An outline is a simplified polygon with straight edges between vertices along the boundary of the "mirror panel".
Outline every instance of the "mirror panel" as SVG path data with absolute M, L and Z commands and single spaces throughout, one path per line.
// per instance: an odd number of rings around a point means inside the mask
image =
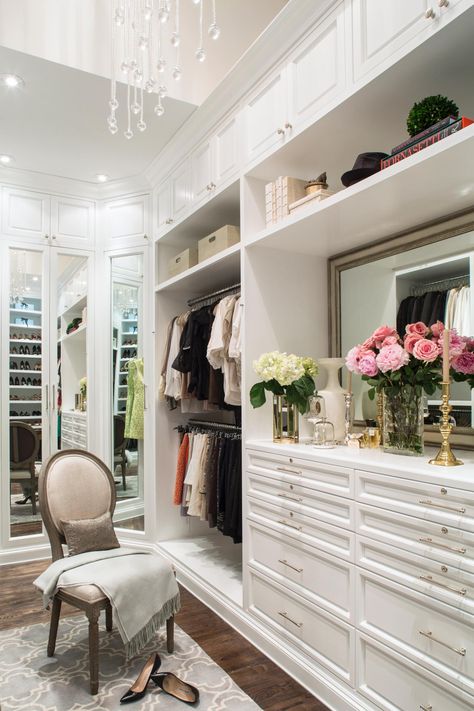
M 470 336 L 474 334 L 474 295 L 470 288 L 474 266 L 474 232 L 468 232 L 410 250 L 409 243 L 404 251 L 372 259 L 366 258 L 362 264 L 354 257 L 355 267 L 349 263 L 340 271 L 340 351 L 344 355 L 355 345 L 361 343 L 380 325 L 396 325 L 398 314 L 399 326 L 403 331 L 403 323 L 421 320 L 431 324 L 439 318 L 450 327 L 456 327 L 460 335 Z M 452 383 L 451 398 L 457 429 L 471 429 L 474 425 L 474 400 L 470 389 L 466 383 Z M 375 403 L 368 400 L 367 393 L 368 387 L 359 377 L 353 377 L 353 385 L 356 421 L 375 420 Z M 425 421 L 427 427 L 436 424 L 439 419 L 440 392 L 426 398 Z M 455 294 L 457 308 L 448 311 L 449 294 Z
M 48 443 L 47 438 L 48 424 L 44 399 L 49 397 L 43 381 L 44 370 L 47 366 L 47 350 L 44 339 L 47 332 L 45 325 L 45 289 L 44 256 L 42 251 L 18 249 L 9 249 L 9 317 L 7 326 L 9 333 L 9 364 L 8 368 L 9 388 L 9 461 L 10 493 L 10 535 L 16 537 L 41 533 L 42 525 L 37 503 L 37 478 L 43 457 L 48 456 Z
M 144 531 L 143 487 L 144 459 L 144 387 L 143 332 L 143 254 L 126 255 L 111 258 L 112 340 L 111 365 L 112 410 L 111 426 L 113 447 L 112 457 L 114 478 L 116 483 L 117 503 L 115 522 L 118 527 Z

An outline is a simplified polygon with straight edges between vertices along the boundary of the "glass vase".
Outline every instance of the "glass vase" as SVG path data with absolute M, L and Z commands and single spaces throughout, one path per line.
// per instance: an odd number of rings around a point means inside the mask
M 412 456 L 423 456 L 424 448 L 423 438 L 424 432 L 424 420 L 423 395 L 417 395 L 415 389 L 410 386 L 404 386 L 395 394 L 383 393 L 383 450 L 387 452 Z
M 286 395 L 273 395 L 273 441 L 277 443 L 288 444 L 299 443 L 299 413 L 296 405 L 287 403 Z

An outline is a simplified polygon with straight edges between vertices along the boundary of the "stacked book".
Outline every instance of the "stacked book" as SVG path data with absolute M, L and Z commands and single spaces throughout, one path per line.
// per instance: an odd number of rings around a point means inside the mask
M 440 141 L 448 136 L 461 130 L 474 122 L 473 120 L 466 117 L 457 118 L 453 116 L 449 116 L 430 127 L 424 131 L 408 139 L 392 149 L 391 154 L 388 158 L 381 160 L 380 168 L 382 170 L 403 160 L 431 145 Z
M 265 191 L 266 226 L 269 226 L 276 223 L 289 214 L 289 205 L 305 196 L 305 187 L 306 181 L 286 176 L 284 177 L 280 176 L 274 181 L 266 184 Z

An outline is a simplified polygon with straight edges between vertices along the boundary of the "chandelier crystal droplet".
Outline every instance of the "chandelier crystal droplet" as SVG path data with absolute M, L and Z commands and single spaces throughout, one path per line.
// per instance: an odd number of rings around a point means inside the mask
M 153 111 L 158 118 L 165 113 L 163 98 L 168 94 L 167 79 L 179 82 L 183 74 L 180 58 L 180 51 L 183 38 L 180 32 L 181 11 L 195 15 L 198 28 L 198 40 L 194 49 L 195 59 L 200 63 L 205 61 L 207 53 L 204 41 L 204 26 L 208 27 L 206 37 L 211 40 L 217 40 L 221 33 L 216 16 L 216 0 L 112 0 L 111 78 L 107 120 L 108 129 L 113 136 L 119 132 L 119 119 L 127 124 L 120 131 L 129 140 L 138 132 L 144 132 L 147 127 L 144 117 L 144 94 L 157 93 L 157 101 Z M 118 82 L 126 84 L 126 99 L 118 99 L 117 86 Z

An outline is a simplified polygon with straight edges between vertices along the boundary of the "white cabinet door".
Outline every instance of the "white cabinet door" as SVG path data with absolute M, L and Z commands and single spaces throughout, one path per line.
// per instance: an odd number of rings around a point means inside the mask
M 222 125 L 215 135 L 214 140 L 215 149 L 214 152 L 214 182 L 219 190 L 226 183 L 235 178 L 239 170 L 239 116 L 236 115 Z
M 385 68 L 378 66 L 387 60 L 396 59 L 395 55 L 400 52 L 407 43 L 420 35 L 420 42 L 423 35 L 436 31 L 437 27 L 433 19 L 425 16 L 426 11 L 433 7 L 433 13 L 438 14 L 438 3 L 432 0 L 368 0 L 353 0 L 354 76 L 355 82 L 372 70 L 376 69 L 378 73 Z
M 140 195 L 132 197 L 110 201 L 106 206 L 106 232 L 108 240 L 115 246 L 126 246 L 139 244 L 143 244 L 148 238 L 148 195 Z
M 253 96 L 244 109 L 245 119 L 246 153 L 247 162 L 251 162 L 274 147 L 283 143 L 285 139 L 285 124 L 287 123 L 286 110 L 287 77 L 283 69 L 265 83 Z
M 26 238 L 36 242 L 47 242 L 50 234 L 50 196 L 45 194 L 21 189 L 9 188 L 3 188 L 2 207 L 2 231 L 5 235 Z
M 209 197 L 212 191 L 213 179 L 213 148 L 211 139 L 202 144 L 193 155 L 192 160 L 192 186 L 193 184 L 192 195 L 193 205 L 196 205 Z
M 167 227 L 171 222 L 171 194 L 170 181 L 166 181 L 159 186 L 155 195 L 156 224 L 158 231 L 160 231 Z
M 190 169 L 189 164 L 186 160 L 175 172 L 171 178 L 171 219 L 175 222 L 183 217 L 186 213 L 191 203 L 190 176 Z
M 92 201 L 70 198 L 53 196 L 51 200 L 51 232 L 52 244 L 57 244 L 61 246 L 65 246 L 93 248 L 95 236 L 95 206 Z
M 319 25 L 301 47 L 299 47 L 290 61 L 288 79 L 290 118 L 290 124 L 294 127 L 316 119 L 318 113 L 343 90 L 346 81 L 345 72 L 346 61 L 345 55 L 344 6 L 341 2 L 327 19 Z

